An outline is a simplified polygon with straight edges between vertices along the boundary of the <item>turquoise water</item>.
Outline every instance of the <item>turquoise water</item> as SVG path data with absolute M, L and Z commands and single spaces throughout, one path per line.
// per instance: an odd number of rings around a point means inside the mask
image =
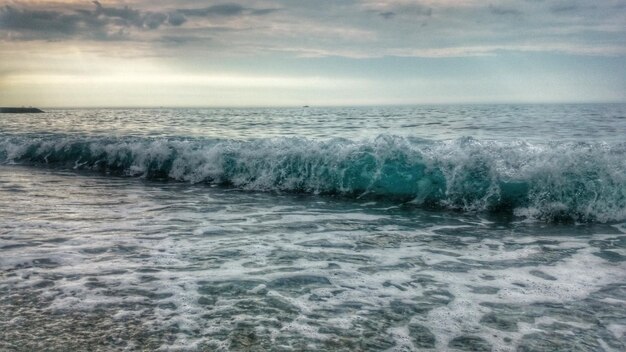
M 107 350 L 365 350 L 622 351 L 626 343 L 626 105 L 493 105 L 351 108 L 246 109 L 83 109 L 51 110 L 43 115 L 0 115 L 0 350 Z

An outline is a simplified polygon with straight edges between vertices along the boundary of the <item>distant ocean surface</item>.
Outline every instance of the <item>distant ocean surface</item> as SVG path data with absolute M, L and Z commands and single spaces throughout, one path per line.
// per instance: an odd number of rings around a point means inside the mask
M 44 114 L 0 114 L 0 350 L 94 350 L 407 351 L 420 350 L 501 351 L 622 351 L 626 349 L 626 104 L 516 105 L 500 104 L 399 107 L 240 109 L 50 109 Z

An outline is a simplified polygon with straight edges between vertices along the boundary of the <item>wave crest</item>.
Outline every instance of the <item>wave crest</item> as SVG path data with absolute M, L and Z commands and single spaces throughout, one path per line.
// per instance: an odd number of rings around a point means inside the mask
M 566 220 L 612 222 L 626 220 L 626 144 L 611 145 L 604 143 L 566 143 L 534 144 L 523 141 L 502 142 L 484 141 L 468 138 L 442 142 L 383 135 L 373 140 L 357 141 L 338 139 L 321 141 L 302 138 L 280 138 L 245 141 L 152 139 L 140 138 L 97 138 L 62 136 L 6 136 L 0 138 L 0 161 L 5 162 L 99 171 L 107 174 L 225 185 L 251 190 L 296 192 L 366 198 L 382 198 L 399 202 L 410 202 L 418 205 L 468 211 L 509 212 L 518 215 L 554 221 Z

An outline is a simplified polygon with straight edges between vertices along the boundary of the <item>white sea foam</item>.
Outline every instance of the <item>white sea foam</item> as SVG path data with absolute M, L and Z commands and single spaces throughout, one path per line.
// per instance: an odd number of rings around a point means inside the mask
M 259 191 L 281 191 L 317 194 L 335 194 L 362 199 L 383 199 L 424 206 L 483 212 L 511 212 L 518 216 L 560 221 L 569 220 L 612 222 L 626 219 L 626 150 L 624 144 L 588 143 L 554 143 L 534 144 L 522 141 L 500 142 L 465 138 L 449 141 L 430 141 L 383 135 L 375 139 L 352 141 L 343 139 L 313 140 L 298 138 L 259 139 L 250 141 L 213 140 L 182 140 L 135 138 L 81 138 L 65 136 L 14 136 L 0 136 L 0 161 L 93 170 L 120 175 L 234 186 L 241 189 Z
M 474 336 L 497 350 L 514 350 L 529 334 L 559 332 L 562 323 L 587 332 L 615 350 L 623 333 L 622 322 L 609 314 L 590 317 L 583 307 L 592 302 L 597 309 L 616 310 L 626 298 L 612 287 L 626 282 L 624 262 L 604 252 L 622 253 L 623 232 L 605 225 L 555 226 L 543 224 L 503 224 L 469 216 L 462 218 L 412 209 L 383 210 L 345 201 L 310 204 L 297 197 L 202 188 L 195 192 L 182 193 L 188 186 L 174 183 L 146 184 L 130 179 L 74 177 L 24 168 L 0 168 L 2 185 L 14 184 L 28 174 L 32 183 L 26 193 L 11 193 L 10 188 L 1 188 L 0 207 L 12 210 L 11 233 L 2 235 L 0 294 L 10 287 L 13 296 L 32 299 L 15 306 L 2 299 L 9 324 L 21 324 L 14 314 L 27 314 L 42 332 L 52 323 L 76 325 L 93 318 L 100 334 L 115 328 L 157 339 L 150 340 L 128 337 L 127 349 L 146 347 L 163 350 L 192 348 L 225 350 L 251 343 L 298 348 L 288 344 L 302 341 L 304 349 L 395 349 L 415 345 L 415 323 L 434 336 L 434 349 L 446 349 L 463 336 Z M 492 315 L 507 320 L 504 328 L 482 320 Z M 64 317 L 56 321 L 46 320 L 53 316 Z M 110 202 L 111 197 L 127 201 Z

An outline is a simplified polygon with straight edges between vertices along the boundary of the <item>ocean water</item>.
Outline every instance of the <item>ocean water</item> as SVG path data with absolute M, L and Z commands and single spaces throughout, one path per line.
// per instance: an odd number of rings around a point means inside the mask
M 621 351 L 626 350 L 626 104 L 577 105 L 485 105 L 396 107 L 257 109 L 58 109 L 35 115 L 0 114 L 0 351 L 73 350 L 288 351 L 317 350 L 350 351 Z

